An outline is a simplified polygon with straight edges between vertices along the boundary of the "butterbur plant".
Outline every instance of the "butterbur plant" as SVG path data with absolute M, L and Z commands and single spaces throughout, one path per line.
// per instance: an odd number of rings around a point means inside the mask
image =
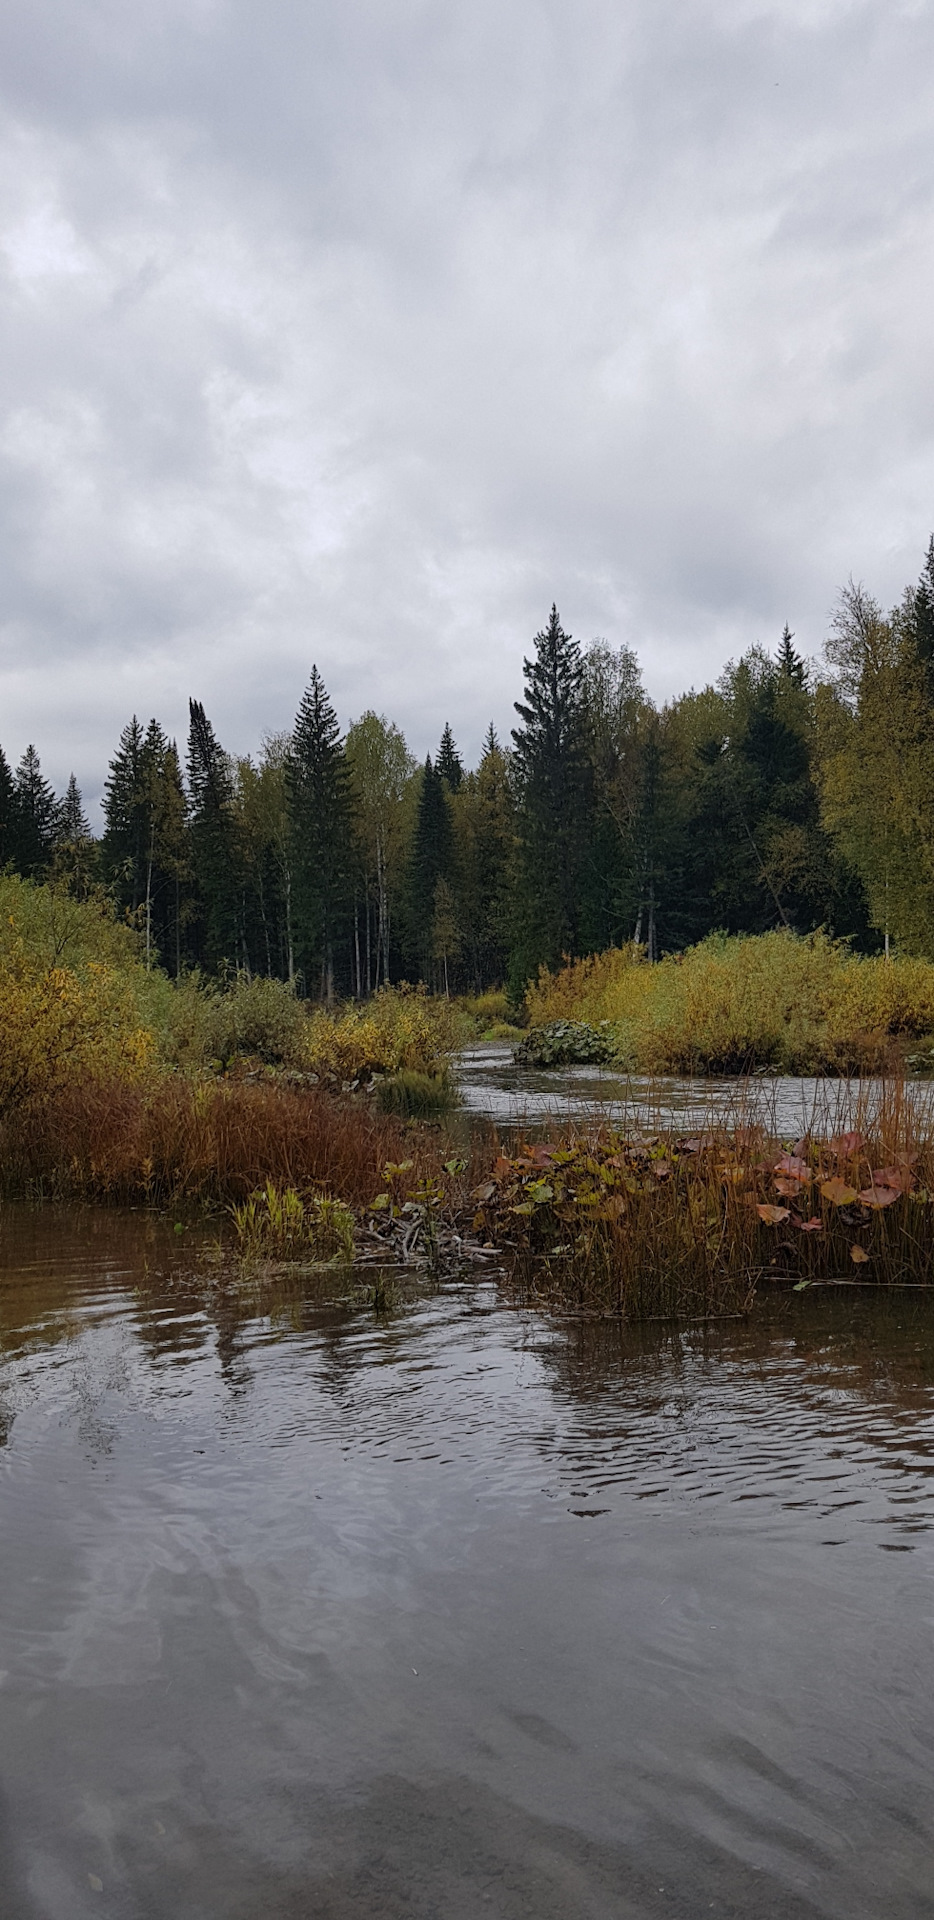
M 568 1307 L 616 1313 L 629 1317 L 700 1315 L 743 1311 L 758 1287 L 772 1277 L 801 1285 L 859 1279 L 884 1283 L 928 1284 L 934 1259 L 934 1199 L 925 1170 L 932 1151 L 911 1139 L 910 1118 L 903 1110 L 876 1127 L 775 1144 L 757 1127 L 683 1137 L 671 1134 L 640 1138 L 601 1128 L 594 1135 L 522 1146 L 512 1155 L 501 1154 L 474 1195 L 477 1206 L 474 1227 L 510 1253 L 512 1282 L 526 1294 Z

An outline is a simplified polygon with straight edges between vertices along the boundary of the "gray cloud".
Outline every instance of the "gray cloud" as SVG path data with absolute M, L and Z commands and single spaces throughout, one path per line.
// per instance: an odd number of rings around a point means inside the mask
M 853 571 L 889 600 L 917 573 L 934 517 L 934 450 L 928 314 L 932 300 L 932 8 L 888 0 L 525 0 L 460 8 L 427 0 L 269 1 L 153 0 L 149 7 L 38 0 L 0 22 L 0 739 L 15 758 L 32 738 L 59 785 L 72 767 L 93 792 L 120 727 L 133 709 L 184 732 L 188 692 L 203 698 L 226 744 L 243 751 L 290 718 L 315 659 L 345 720 L 373 705 L 400 719 L 417 751 L 434 744 L 446 717 L 471 753 L 490 717 L 506 729 L 531 638 L 555 597 L 568 627 L 635 645 L 656 695 L 705 679 L 753 639 L 773 644 L 787 616 L 806 651 L 818 651 L 837 587 Z

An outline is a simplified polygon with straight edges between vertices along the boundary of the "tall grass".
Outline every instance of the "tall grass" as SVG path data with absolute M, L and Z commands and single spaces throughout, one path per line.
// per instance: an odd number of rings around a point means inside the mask
M 647 1073 L 739 1073 L 759 1067 L 794 1073 L 873 1073 L 896 1066 L 906 1046 L 934 1033 L 934 963 L 917 957 L 861 957 L 821 934 L 799 937 L 782 930 L 757 937 L 711 936 L 697 946 L 650 967 L 636 947 L 619 948 L 551 973 L 544 969 L 526 997 L 533 1026 L 570 1019 L 612 1023 L 618 1056 L 634 1070 Z
M 372 1196 L 384 1162 L 409 1158 L 428 1172 L 437 1156 L 431 1141 L 391 1117 L 374 1113 L 368 1103 L 334 1100 L 324 1092 L 276 1082 L 258 1083 L 164 1075 L 135 1082 L 120 1078 L 69 1083 L 46 1102 L 32 1101 L 0 1125 L 0 1177 L 7 1192 L 29 1191 L 125 1203 L 177 1204 L 186 1201 L 212 1205 L 241 1202 L 267 1182 L 330 1194 L 354 1206 L 364 1206 Z

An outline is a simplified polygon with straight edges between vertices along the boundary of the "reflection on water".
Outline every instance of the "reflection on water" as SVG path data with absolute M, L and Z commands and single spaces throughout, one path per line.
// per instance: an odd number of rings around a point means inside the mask
M 199 1262 L 193 1236 L 142 1217 L 8 1209 L 0 1217 L 0 1908 L 5 1920 L 83 1920 L 84 1915 L 222 1920 L 600 1916 L 921 1916 L 934 1913 L 930 1780 L 934 1737 L 934 1305 L 915 1295 L 784 1299 L 745 1322 L 669 1338 L 588 1324 L 568 1331 L 504 1309 L 485 1285 L 449 1286 L 387 1322 L 296 1283 L 257 1305 Z
M 598 1115 L 618 1124 L 654 1132 L 673 1126 L 692 1132 L 716 1120 L 725 1125 L 762 1121 L 777 1137 L 813 1132 L 827 1136 L 852 1124 L 859 1104 L 872 1110 L 884 1100 L 883 1083 L 759 1074 L 745 1080 L 626 1075 L 598 1065 L 537 1069 L 515 1064 L 512 1046 L 488 1042 L 464 1051 L 456 1064 L 460 1099 L 469 1116 L 489 1116 L 499 1125 L 514 1126 Z M 934 1081 L 907 1082 L 907 1095 L 920 1116 L 934 1123 Z

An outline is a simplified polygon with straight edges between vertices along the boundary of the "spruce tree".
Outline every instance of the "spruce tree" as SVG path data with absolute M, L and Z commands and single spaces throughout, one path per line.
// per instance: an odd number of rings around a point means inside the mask
M 454 740 L 450 724 L 446 723 L 443 731 L 435 764 L 436 771 L 452 794 L 460 790 L 464 777 L 464 768 Z
M 59 820 L 51 870 L 53 879 L 79 899 L 87 899 L 99 875 L 99 850 L 92 833 L 76 778 L 73 772 L 69 778 L 65 796 L 59 809 Z
M 6 756 L 0 747 L 0 869 L 16 862 L 18 848 L 18 816 L 16 786 Z
M 428 754 L 423 771 L 409 865 L 408 887 L 409 949 L 424 977 L 430 976 L 434 957 L 432 931 L 438 883 L 442 879 L 449 883 L 453 861 L 451 821 L 448 797 L 443 780 Z
M 216 737 L 201 702 L 189 700 L 190 720 L 188 755 L 188 781 L 191 811 L 192 865 L 199 907 L 198 922 L 204 960 L 214 970 L 241 959 L 248 964 L 240 939 L 239 913 L 240 899 L 238 850 L 236 843 L 233 783 L 228 758 Z
M 24 875 L 31 877 L 41 874 L 51 859 L 59 824 L 59 806 L 53 790 L 42 774 L 39 757 L 34 745 L 29 745 L 16 773 L 16 865 Z
M 322 998 L 333 999 L 337 948 L 346 917 L 352 862 L 352 814 L 350 770 L 343 750 L 337 716 L 315 665 L 296 717 L 287 767 L 287 782 L 293 844 L 297 931 L 309 975 L 317 973 Z
M 61 806 L 59 820 L 59 843 L 74 845 L 92 838 L 89 820 L 84 810 L 82 797 L 75 775 L 72 771 L 69 777 L 65 796 Z
M 121 732 L 117 750 L 110 762 L 103 792 L 104 833 L 101 844 L 101 861 L 104 878 L 112 886 L 118 903 L 131 914 L 135 914 L 145 894 L 145 855 L 147 829 L 143 751 L 144 735 L 142 726 L 135 714 Z
M 777 663 L 779 674 L 784 680 L 803 690 L 807 683 L 807 668 L 804 660 L 793 647 L 794 636 L 786 621 L 781 638 L 777 655 Z
M 590 825 L 591 799 L 583 667 L 578 647 L 562 628 L 554 604 L 547 627 L 535 636 L 535 658 L 524 662 L 526 700 L 514 703 L 522 724 L 512 733 L 519 802 L 520 878 L 520 935 L 514 961 L 526 980 L 540 963 L 556 964 L 564 953 L 577 954 Z

